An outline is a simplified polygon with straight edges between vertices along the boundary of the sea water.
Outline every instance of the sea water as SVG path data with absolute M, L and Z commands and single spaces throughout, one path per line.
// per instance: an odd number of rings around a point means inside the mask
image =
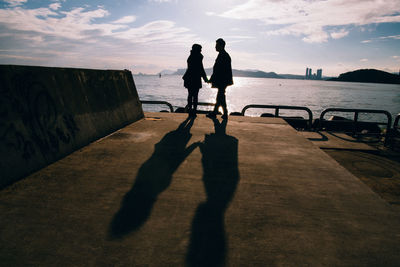
M 328 108 L 340 108 L 385 110 L 392 114 L 393 118 L 400 113 L 400 85 L 386 84 L 342 82 L 306 80 L 259 78 L 234 77 L 234 85 L 228 87 L 226 93 L 228 112 L 241 112 L 246 105 L 252 104 L 275 105 L 302 106 L 309 108 L 312 112 L 314 118 L 319 118 L 322 111 Z M 151 76 L 134 75 L 134 80 L 140 100 L 159 100 L 166 101 L 172 104 L 174 108 L 186 106 L 187 101 L 187 89 L 183 87 L 183 81 L 180 75 Z M 199 93 L 199 102 L 215 103 L 217 90 L 213 88 L 208 84 L 204 83 Z M 385 122 L 387 117 L 383 115 L 360 114 L 359 119 Z M 251 116 L 258 116 L 262 113 L 274 113 L 274 110 L 262 109 L 248 109 L 245 114 Z M 288 116 L 302 116 L 306 118 L 308 114 L 303 111 L 288 111 L 282 110 L 279 115 Z M 169 109 L 165 106 L 143 105 L 144 111 L 157 111 Z M 352 114 L 331 113 L 337 115 L 352 118 Z M 209 110 L 211 108 L 199 106 L 199 109 Z

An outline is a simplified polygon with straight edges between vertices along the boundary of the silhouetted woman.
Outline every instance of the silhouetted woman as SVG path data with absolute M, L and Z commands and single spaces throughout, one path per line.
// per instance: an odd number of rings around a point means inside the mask
M 202 46 L 198 44 L 193 44 L 192 49 L 190 55 L 187 60 L 187 69 L 183 77 L 184 82 L 184 86 L 188 89 L 188 101 L 187 105 L 190 117 L 196 117 L 197 108 L 198 100 L 198 94 L 199 90 L 202 86 L 201 78 L 203 78 L 205 82 L 209 82 L 205 72 L 202 61 L 204 56 L 201 53 Z

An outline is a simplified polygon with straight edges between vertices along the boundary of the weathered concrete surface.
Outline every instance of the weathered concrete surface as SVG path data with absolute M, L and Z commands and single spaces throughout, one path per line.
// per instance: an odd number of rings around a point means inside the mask
M 280 119 L 266 118 L 230 117 L 226 130 L 227 135 L 223 135 L 223 125 L 214 126 L 213 121 L 200 115 L 193 123 L 179 126 L 186 118 L 184 114 L 148 113 L 145 118 L 66 157 L 0 192 L 0 261 L 6 266 L 41 265 L 46 266 L 219 266 L 396 266 L 400 261 L 398 250 L 400 244 L 399 215 L 383 200 L 343 167 Z
M 338 133 L 322 131 L 320 132 L 298 132 L 309 140 L 315 145 L 320 148 L 368 186 L 382 198 L 400 211 L 400 153 L 393 150 L 389 150 L 377 142 L 364 143 L 343 133 Z
M 375 192 L 381 196 L 385 200 L 400 211 L 400 162 L 392 159 L 384 154 L 380 151 L 373 153 L 365 151 L 343 150 L 328 149 L 324 151 L 367 185 Z
M 338 149 L 359 150 L 372 151 L 376 151 L 377 149 L 348 135 L 344 133 L 338 132 L 331 132 L 325 131 L 311 132 L 303 131 L 298 133 L 300 134 L 309 140 L 315 145 L 322 149 Z
M 18 179 L 55 161 L 87 144 L 143 117 L 143 113 L 136 90 L 131 73 L 127 71 L 96 70 L 5 65 L 0 65 L 0 188 Z

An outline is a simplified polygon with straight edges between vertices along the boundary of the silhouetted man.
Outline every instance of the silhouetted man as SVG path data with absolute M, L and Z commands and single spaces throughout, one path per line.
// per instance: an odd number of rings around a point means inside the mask
M 213 111 L 206 116 L 211 118 L 215 118 L 220 106 L 223 108 L 224 115 L 223 113 L 222 117 L 227 119 L 228 113 L 226 105 L 226 100 L 225 93 L 226 87 L 233 84 L 231 63 L 231 59 L 229 55 L 225 50 L 225 41 L 220 38 L 216 42 L 216 49 L 219 53 L 213 67 L 213 73 L 210 79 L 213 88 L 218 88 L 218 91 L 216 99 L 216 103 Z

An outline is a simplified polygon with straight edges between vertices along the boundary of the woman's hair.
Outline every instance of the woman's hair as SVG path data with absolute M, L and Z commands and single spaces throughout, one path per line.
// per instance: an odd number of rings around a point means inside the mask
M 192 47 L 192 51 L 195 52 L 201 52 L 202 46 L 198 44 L 193 44 Z

